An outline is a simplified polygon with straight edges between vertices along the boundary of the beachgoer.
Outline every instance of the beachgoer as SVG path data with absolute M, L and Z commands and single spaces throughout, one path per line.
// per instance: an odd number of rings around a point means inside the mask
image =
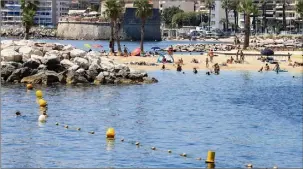
M 206 75 L 210 75 L 210 74 L 209 70 L 207 73 L 206 71 Z
M 124 56 L 127 57 L 128 55 L 128 51 L 125 45 L 124 46 Z
M 240 52 L 240 57 L 241 63 L 244 63 L 244 54 L 242 50 Z
M 263 66 L 262 66 L 258 72 L 262 72 L 263 70 Z
M 280 68 L 279 63 L 277 62 L 274 69 L 278 75 Z
M 162 70 L 165 70 L 165 65 L 163 64 L 162 66 Z
M 213 51 L 214 50 L 210 50 L 209 54 L 210 58 L 210 61 L 212 64 L 214 55 Z
M 291 59 L 290 58 L 291 54 L 289 52 L 288 55 L 288 60 L 290 63 Z
M 207 56 L 206 61 L 206 66 L 208 69 L 209 65 L 209 60 Z
M 214 64 L 213 68 L 214 66 L 214 70 L 215 74 L 217 74 L 218 75 L 220 71 L 220 68 L 217 62 L 216 64 Z
M 237 62 L 239 59 L 238 55 L 239 57 L 239 50 L 237 50 L 236 57 Z
M 183 59 L 181 57 L 180 62 L 180 64 L 184 65 L 183 64 Z
M 21 115 L 20 111 L 16 111 L 15 115 L 16 113 L 16 116 L 21 116 Z
M 92 50 L 93 49 L 89 49 L 88 52 L 91 52 Z
M 177 71 L 180 72 L 182 71 L 182 68 L 180 64 L 178 64 L 177 67 Z
M 163 57 L 162 62 L 162 63 L 166 63 L 166 61 L 167 61 L 165 57 Z
M 195 74 L 199 73 L 198 72 L 196 68 L 193 68 L 194 75 Z
M 266 63 L 265 67 L 265 71 L 269 71 L 270 69 L 269 65 Z
M 234 59 L 231 55 L 231 60 L 230 58 L 231 64 L 232 64 L 234 60 Z

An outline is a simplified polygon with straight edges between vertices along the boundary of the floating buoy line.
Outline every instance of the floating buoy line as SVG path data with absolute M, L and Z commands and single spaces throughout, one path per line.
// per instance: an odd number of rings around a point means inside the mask
M 46 113 L 48 104 L 47 105 L 47 101 L 43 98 L 43 93 L 41 90 L 37 90 L 35 94 L 36 94 L 36 102 L 39 106 L 40 110 L 39 109 L 40 114 L 38 118 L 38 122 L 44 123 L 47 121 L 47 117 L 48 117 Z M 129 140 L 125 140 L 125 138 L 121 138 L 120 141 L 122 143 L 127 143 L 133 145 L 134 145 L 138 148 L 141 148 L 146 150 L 147 151 L 151 150 L 152 151 L 157 151 L 162 152 L 168 154 L 174 154 L 175 152 L 169 149 L 165 150 L 160 149 L 154 146 L 147 146 L 143 145 L 138 141 Z M 215 168 L 215 152 L 213 151 L 208 151 L 207 154 L 205 161 L 207 169 L 208 168 Z M 57 123 L 53 124 L 59 127 L 60 126 L 61 128 L 61 126 L 67 130 L 76 130 L 80 132 L 85 132 L 85 131 L 81 129 L 83 128 L 70 126 L 64 123 L 55 122 Z M 108 128 L 105 134 L 106 138 L 106 139 L 110 140 L 115 141 L 115 133 L 116 135 L 114 128 L 110 127 L 111 128 Z M 201 161 L 203 159 L 200 157 L 196 157 L 189 155 L 184 152 L 182 153 L 175 153 L 177 154 L 181 157 L 188 159 L 193 159 L 197 161 Z M 27 90 L 33 90 L 34 88 L 32 84 L 27 84 L 26 86 Z M 253 168 L 253 165 L 249 163 L 249 164 L 245 165 L 246 168 Z M 95 134 L 95 131 L 86 131 L 88 134 L 93 135 Z M 275 165 L 273 168 L 277 169 L 278 167 Z

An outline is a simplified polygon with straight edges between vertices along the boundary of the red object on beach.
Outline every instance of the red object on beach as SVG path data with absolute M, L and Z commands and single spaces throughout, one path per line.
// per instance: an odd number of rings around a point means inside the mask
M 140 56 L 141 49 L 139 48 L 137 48 L 131 52 L 131 56 Z
M 94 44 L 93 47 L 96 48 L 103 48 L 103 46 L 98 44 Z

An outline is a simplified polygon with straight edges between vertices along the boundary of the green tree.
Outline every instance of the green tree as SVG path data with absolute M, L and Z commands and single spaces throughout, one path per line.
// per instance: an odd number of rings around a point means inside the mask
M 144 48 L 143 46 L 144 40 L 145 24 L 147 19 L 152 16 L 153 12 L 153 8 L 152 4 L 149 3 L 149 0 L 135 0 L 134 2 L 134 6 L 136 9 L 136 17 L 140 18 L 141 20 L 141 40 L 140 44 L 141 54 L 145 53 L 144 52 Z
M 246 49 L 249 45 L 250 29 L 250 15 L 253 14 L 257 14 L 258 12 L 257 6 L 253 3 L 253 0 L 241 0 L 239 4 L 239 11 L 244 13 L 245 15 L 245 35 L 243 49 Z
M 207 7 L 209 10 L 209 19 L 208 30 L 210 30 L 211 20 L 211 10 L 214 8 L 215 2 L 214 0 L 205 0 L 206 9 Z
M 31 28 L 34 24 L 34 17 L 38 8 L 39 2 L 39 1 L 24 0 L 20 0 L 22 13 L 22 23 L 25 29 L 25 39 L 29 39 L 29 33 Z
M 110 46 L 111 50 L 110 53 L 113 54 L 114 52 L 114 44 L 115 38 L 117 43 L 118 49 L 118 55 L 121 55 L 122 53 L 120 42 L 120 38 L 119 34 L 120 28 L 120 23 L 122 16 L 124 12 L 124 2 L 120 0 L 106 0 L 105 3 L 106 11 L 105 9 L 105 14 L 110 20 L 111 27 Z
M 296 10 L 300 15 L 300 16 L 303 20 L 303 0 L 298 0 L 297 4 L 296 5 Z
M 172 25 L 179 28 L 183 26 L 198 26 L 202 23 L 200 22 L 206 22 L 208 21 L 208 17 L 204 14 L 203 13 L 191 12 L 181 12 L 176 14 L 175 14 L 172 19 Z
M 225 11 L 226 29 L 224 27 L 224 29 L 226 32 L 229 28 L 229 19 L 228 14 L 232 8 L 231 4 L 231 0 L 223 0 L 222 3 L 222 7 Z
M 174 7 L 165 8 L 162 13 L 161 16 L 162 22 L 163 20 L 166 26 L 167 24 L 170 28 L 172 25 L 172 19 L 174 15 L 178 13 L 183 12 L 183 10 L 182 10 L 178 7 L 172 6 Z
M 231 0 L 230 3 L 230 7 L 232 11 L 233 9 L 234 17 L 234 28 L 237 33 L 238 30 L 238 26 L 239 28 L 238 24 L 239 26 L 238 21 L 238 9 L 239 1 L 241 0 Z

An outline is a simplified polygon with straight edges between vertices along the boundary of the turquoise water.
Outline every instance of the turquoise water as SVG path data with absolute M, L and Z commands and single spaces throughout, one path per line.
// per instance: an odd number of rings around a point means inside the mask
M 1 129 L 2 167 L 6 168 L 15 167 L 39 168 L 58 167 L 89 168 L 114 167 L 207 167 L 204 162 L 208 150 L 216 151 L 216 167 L 243 167 L 248 163 L 252 163 L 256 168 L 277 166 L 281 168 L 291 167 L 302 168 L 302 86 L 302 76 L 297 75 L 292 79 L 292 74 L 286 73 L 276 74 L 272 72 L 259 73 L 247 71 L 222 71 L 219 76 L 207 76 L 202 71 L 195 75 L 190 71 L 183 74 L 172 71 L 156 71 L 149 74 L 159 79 L 159 83 L 150 85 L 118 86 L 58 86 L 42 87 L 46 99 L 49 105 L 48 112 L 50 116 L 45 124 L 38 124 L 38 107 L 36 103 L 34 91 L 26 92 L 24 85 L 4 85 L 1 90 L 2 114 Z M 104 138 L 107 127 L 114 127 L 116 131 L 116 141 L 108 141 Z M 20 110 L 24 117 L 14 117 L 15 110 Z M 137 148 L 133 143 L 138 140 L 143 146 Z M 182 153 L 188 153 L 187 159 L 178 155 Z M 64 129 L 63 124 L 70 125 L 69 129 Z M 156 151 L 150 150 L 152 146 L 157 147 Z M 202 157 L 202 161 L 194 160 L 198 157 Z M 95 135 L 87 133 L 95 130 Z M 172 150 L 171 154 L 166 153 L 168 149 Z M 60 126 L 55 126 L 56 122 L 60 122 Z M 120 142 L 120 138 L 125 138 L 124 142 Z M 81 131 L 74 130 L 81 126 Z

